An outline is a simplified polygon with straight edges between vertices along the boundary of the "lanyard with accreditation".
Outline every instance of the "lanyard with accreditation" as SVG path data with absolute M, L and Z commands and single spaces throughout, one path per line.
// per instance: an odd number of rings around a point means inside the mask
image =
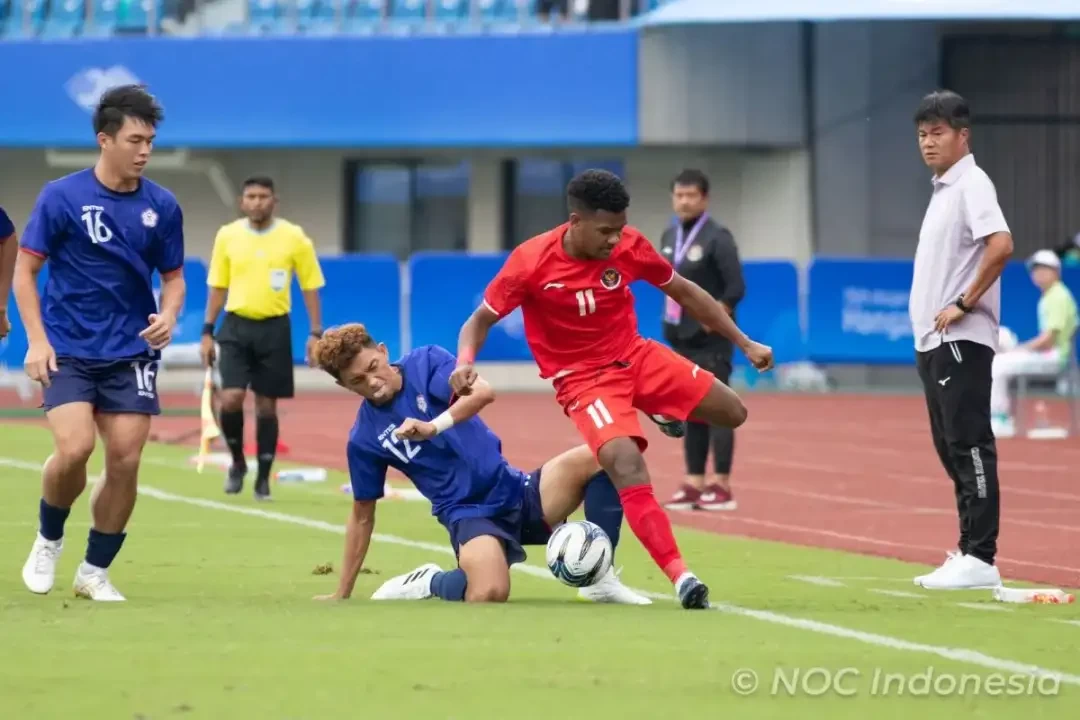
M 706 212 L 692 227 L 689 234 L 685 233 L 684 227 L 681 222 L 676 222 L 675 229 L 676 234 L 672 266 L 678 268 L 699 232 L 707 221 L 709 216 Z M 665 296 L 665 303 L 664 318 L 667 323 L 676 325 L 680 322 L 682 308 L 671 298 Z

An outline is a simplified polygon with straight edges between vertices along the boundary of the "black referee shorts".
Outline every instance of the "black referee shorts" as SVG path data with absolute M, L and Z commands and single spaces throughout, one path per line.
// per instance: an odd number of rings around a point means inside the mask
M 220 349 L 218 361 L 222 389 L 251 389 L 258 395 L 269 398 L 292 398 L 294 394 L 294 373 L 290 319 L 288 315 L 259 320 L 248 319 L 232 313 L 226 313 L 217 339 Z

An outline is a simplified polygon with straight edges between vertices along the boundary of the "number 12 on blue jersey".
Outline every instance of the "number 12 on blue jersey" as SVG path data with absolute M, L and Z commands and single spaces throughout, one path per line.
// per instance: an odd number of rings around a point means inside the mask
M 408 464 L 419 452 L 420 448 L 411 444 L 408 439 L 401 439 L 396 435 L 391 433 L 389 437 L 382 442 L 382 446 L 398 458 L 403 463 Z M 396 446 L 400 441 L 404 448 L 404 452 Z

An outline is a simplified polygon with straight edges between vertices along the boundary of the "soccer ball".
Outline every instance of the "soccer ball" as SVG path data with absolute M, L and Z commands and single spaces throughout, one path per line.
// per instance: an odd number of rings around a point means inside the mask
M 547 565 L 554 576 L 566 585 L 573 587 L 586 587 L 594 584 L 608 572 L 612 563 L 613 548 L 609 536 L 597 525 L 587 521 L 577 521 L 566 523 L 556 528 L 547 543 L 546 554 Z

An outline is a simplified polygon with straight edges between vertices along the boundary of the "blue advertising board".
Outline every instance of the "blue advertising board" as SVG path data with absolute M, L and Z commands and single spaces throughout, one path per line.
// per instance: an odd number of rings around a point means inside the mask
M 483 301 L 483 292 L 505 262 L 509 253 L 467 254 L 452 252 L 421 252 L 413 255 L 409 262 L 409 324 L 412 348 L 435 343 L 456 353 L 460 326 Z M 522 314 L 519 307 L 492 328 L 477 358 L 481 362 L 501 362 L 530 361 L 532 357 L 526 344 Z
M 807 272 L 808 288 L 801 288 L 798 267 L 787 261 L 745 261 L 743 269 L 748 291 L 737 309 L 737 322 L 750 336 L 773 347 L 777 365 L 805 360 L 826 364 L 868 364 L 911 365 L 914 361 L 913 339 L 907 309 L 913 266 L 911 260 L 837 259 L 815 258 Z M 425 252 L 414 255 L 407 265 L 408 291 L 404 293 L 401 263 L 392 255 L 352 255 L 319 258 L 328 284 L 321 292 L 324 327 L 351 322 L 364 322 L 372 336 L 385 343 L 395 359 L 407 348 L 402 329 L 409 330 L 408 348 L 434 343 L 456 351 L 459 327 L 482 302 L 483 291 L 504 263 L 508 253 L 468 254 L 453 252 Z M 1038 335 L 1036 306 L 1040 295 L 1022 262 L 1013 261 L 1002 274 L 1002 322 L 1023 341 Z M 522 315 L 519 308 L 493 327 L 478 359 L 485 362 L 528 362 L 533 359 L 526 343 Z M 198 342 L 206 300 L 206 267 L 200 259 L 189 259 L 184 265 L 189 294 L 174 343 Z M 631 286 L 641 335 L 663 342 L 662 326 L 663 292 L 639 280 Z M 12 332 L 0 344 L 0 365 L 20 369 L 27 348 L 24 330 L 13 299 L 8 303 Z M 294 362 L 301 365 L 310 326 L 299 287 L 294 279 L 292 325 Z M 1066 268 L 1062 277 L 1075 296 L 1080 298 L 1080 268 Z M 808 324 L 805 334 L 800 322 L 801 300 L 805 295 Z M 736 351 L 735 365 L 747 366 L 746 357 Z M 42 288 L 48 277 L 47 263 L 39 279 Z
M 9 40 L 0 43 L 0 68 L 20 70 L 0 73 L 0 95 L 34 111 L 7 113 L 0 125 L 0 147 L 85 147 L 94 145 L 89 115 L 105 88 L 130 82 L 146 83 L 163 104 L 166 117 L 157 137 L 159 147 L 223 148 L 252 147 L 389 147 L 632 146 L 637 142 L 637 34 L 630 30 L 588 33 L 549 33 L 512 36 L 488 35 L 257 38 L 249 37 L 119 37 L 42 42 Z M 602 84 L 597 82 L 596 59 L 603 58 Z
M 363 323 L 372 337 L 387 346 L 391 358 L 396 358 L 402 351 L 401 323 L 403 309 L 402 300 L 401 267 L 397 258 L 389 254 L 355 254 L 339 256 L 320 257 L 319 261 L 327 284 L 320 292 L 322 317 L 324 328 L 352 322 Z M 292 291 L 293 304 L 291 323 L 294 362 L 305 363 L 305 346 L 311 328 L 298 283 L 294 276 Z
M 884 260 L 816 258 L 809 268 L 808 351 L 810 359 L 818 363 L 914 365 L 914 341 L 908 310 L 913 268 L 912 260 Z M 1001 324 L 1014 332 L 1022 342 L 1038 335 L 1037 305 L 1040 294 L 1022 261 L 1012 261 L 1006 267 L 1001 276 Z M 1064 268 L 1063 279 L 1075 296 L 1080 297 L 1080 268 Z
M 748 292 L 736 308 L 736 320 L 740 328 L 752 338 L 772 347 L 778 364 L 804 360 L 805 352 L 799 313 L 799 270 L 791 261 L 765 261 L 745 260 L 743 264 L 743 273 Z M 662 322 L 664 295 L 661 290 L 640 280 L 631 286 L 636 299 L 636 311 L 640 331 L 643 336 L 663 342 Z M 734 365 L 749 365 L 745 355 L 736 350 L 734 357 Z
M 410 282 L 409 322 L 413 346 L 435 343 L 456 351 L 459 328 L 481 303 L 483 291 L 505 262 L 508 253 L 472 255 L 450 252 L 433 252 L 415 254 L 409 262 Z M 750 291 L 737 310 L 739 325 L 754 338 L 771 345 L 784 363 L 803 358 L 802 335 L 799 323 L 799 289 L 797 268 L 788 261 L 748 262 L 744 263 L 744 275 Z M 492 330 L 478 357 L 479 361 L 498 362 L 530 361 L 532 357 L 525 340 L 523 319 L 519 308 L 499 322 Z M 663 342 L 662 319 L 664 296 L 662 291 L 641 280 L 631 285 L 639 329 L 643 336 Z M 746 364 L 746 358 L 737 353 L 736 363 Z
M 814 258 L 808 270 L 809 295 L 807 345 L 809 360 L 822 363 L 910 364 L 914 362 L 911 324 L 908 315 L 908 301 L 913 273 L 913 263 L 909 260 L 879 260 Z

